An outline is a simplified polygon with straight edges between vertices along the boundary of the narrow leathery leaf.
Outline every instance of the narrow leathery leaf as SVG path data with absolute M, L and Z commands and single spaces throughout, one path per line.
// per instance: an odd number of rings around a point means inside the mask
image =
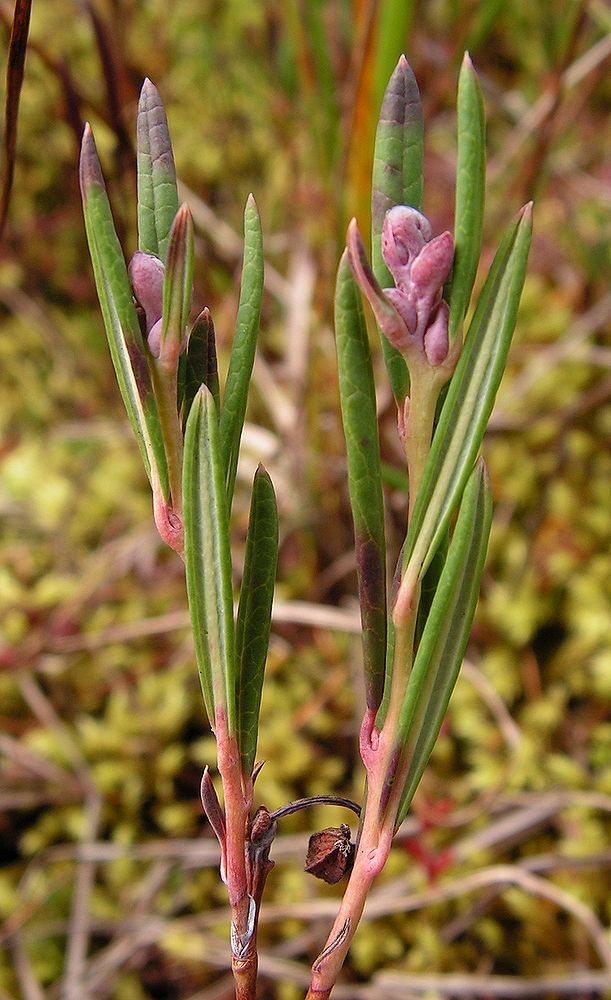
M 220 455 L 216 406 L 208 388 L 201 386 L 193 401 L 186 426 L 183 470 L 184 538 L 187 590 L 198 667 L 206 710 L 212 727 L 219 717 L 226 718 L 229 734 L 235 734 L 236 719 L 235 698 L 235 666 L 233 604 L 228 520 L 223 467 Z
M 4 159 L 2 171 L 0 201 L 0 237 L 3 233 L 7 218 L 13 180 L 16 149 L 19 102 L 24 75 L 31 11 L 31 0 L 15 0 L 7 60 L 6 79 L 4 146 Z
M 155 255 L 165 262 L 170 231 L 178 209 L 178 200 L 176 174 L 166 115 L 159 93 L 150 80 L 146 79 L 142 87 L 138 109 L 137 128 L 138 216 L 139 250 Z
M 182 204 L 174 220 L 169 238 L 163 288 L 163 318 L 161 334 L 160 359 L 166 358 L 172 366 L 176 363 L 185 335 L 192 295 L 194 256 L 192 217 L 186 204 Z
M 409 332 L 403 320 L 394 306 L 379 285 L 367 258 L 366 250 L 355 219 L 352 219 L 348 229 L 347 242 L 350 263 L 356 279 L 360 287 L 367 297 L 380 329 L 387 340 L 405 344 L 409 339 Z
M 202 805 L 207 818 L 217 838 L 221 851 L 220 872 L 222 881 L 226 882 L 227 854 L 226 817 L 217 796 L 208 766 L 206 766 L 203 772 L 200 789 Z
M 367 332 L 359 294 L 353 278 L 346 250 L 341 258 L 337 278 L 335 308 L 335 331 L 338 362 L 341 409 L 347 451 L 349 492 L 354 524 L 358 582 L 361 614 L 367 708 L 377 711 L 382 697 L 385 672 L 387 617 L 384 512 L 375 389 Z
M 422 108 L 417 81 L 406 59 L 402 54 L 390 79 L 384 95 L 376 136 L 372 185 L 372 236 L 374 241 L 373 256 L 374 271 L 381 285 L 389 285 L 389 277 L 381 256 L 380 239 L 385 215 L 388 210 L 396 205 L 408 205 L 421 211 L 423 191 L 423 146 L 424 136 Z
M 153 486 L 158 482 L 166 501 L 169 497 L 168 475 L 156 404 L 124 257 L 116 232 L 91 129 L 87 124 L 83 138 L 80 163 L 80 179 L 85 225 L 96 285 L 112 359 L 122 397 L 141 452 L 146 471 Z
M 268 649 L 278 548 L 278 518 L 275 494 L 270 477 L 263 467 L 259 466 L 254 478 L 242 584 L 236 624 L 237 714 L 238 741 L 244 777 L 250 777 L 255 763 L 261 695 Z
M 506 231 L 485 283 L 440 415 L 416 500 L 405 547 L 404 576 L 413 582 L 425 573 L 446 530 L 476 459 L 504 370 L 516 320 L 519 301 L 523 286 L 532 230 L 532 206 L 528 204 Z
M 486 468 L 481 459 L 472 472 L 464 492 L 454 532 L 412 669 L 401 714 L 396 745 L 401 748 L 407 768 L 404 772 L 404 788 L 396 821 L 398 827 L 407 812 L 438 735 L 463 660 L 478 599 L 492 519 L 492 501 Z
M 200 794 L 203 808 L 207 818 L 221 846 L 225 847 L 226 831 L 225 815 L 221 806 L 210 774 L 209 768 L 206 764 L 203 773 L 200 788 Z
M 381 238 L 383 223 L 387 211 L 396 205 L 407 205 L 421 210 L 423 190 L 423 122 L 421 101 L 416 79 L 405 57 L 401 56 L 386 88 L 376 134 L 372 183 L 372 261 L 374 274 L 381 287 L 391 287 L 392 280 L 382 257 Z M 398 402 L 402 402 L 408 390 L 408 375 L 404 359 L 381 334 L 385 360 L 394 395 Z
M 460 332 L 468 307 L 480 257 L 485 195 L 485 116 L 482 94 L 473 65 L 467 52 L 464 58 L 459 78 L 457 105 L 458 125 L 458 148 L 456 186 L 454 240 L 455 245 L 454 262 L 449 298 L 450 306 L 450 340 Z
M 246 409 L 248 389 L 253 367 L 260 320 L 264 270 L 262 231 L 258 210 L 253 196 L 249 195 L 244 212 L 244 248 L 240 296 L 233 344 L 223 399 L 220 421 L 221 452 L 225 469 L 226 484 L 229 510 L 232 502 L 240 443 Z
M 418 608 L 418 613 L 415 637 L 415 647 L 417 648 L 430 611 L 431 606 L 446 560 L 449 541 L 447 531 L 436 551 L 426 572 L 423 577 Z
M 395 644 L 395 633 L 392 615 L 388 615 L 387 624 L 386 653 L 384 687 L 382 697 L 376 717 L 375 724 L 378 729 L 381 729 L 385 720 L 390 698 L 392 679 L 392 671 L 394 658 Z
M 179 405 L 182 409 L 183 426 L 185 425 L 194 398 L 200 386 L 205 384 L 213 396 L 218 412 L 220 408 L 220 395 L 214 325 L 209 309 L 205 307 L 194 322 L 189 335 L 186 351 L 181 357 L 182 367 L 181 377 L 179 382 L 180 388 Z

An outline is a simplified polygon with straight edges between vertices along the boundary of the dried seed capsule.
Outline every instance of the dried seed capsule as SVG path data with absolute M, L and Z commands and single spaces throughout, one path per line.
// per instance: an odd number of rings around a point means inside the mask
M 340 827 L 330 827 L 314 834 L 310 837 L 305 867 L 305 871 L 323 880 L 329 884 L 334 884 L 341 880 L 346 873 L 350 871 L 353 865 L 355 848 L 350 840 L 351 834 L 350 827 L 343 823 Z

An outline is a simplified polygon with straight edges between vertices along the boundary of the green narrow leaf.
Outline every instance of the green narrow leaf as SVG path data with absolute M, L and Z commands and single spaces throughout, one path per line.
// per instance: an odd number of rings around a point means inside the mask
M 234 629 L 229 531 L 224 476 L 218 437 L 218 420 L 214 401 L 208 389 L 202 385 L 194 399 L 186 426 L 183 472 L 184 532 L 187 591 L 198 667 L 206 710 L 212 727 L 226 724 L 231 735 L 236 733 Z
M 453 536 L 411 672 L 401 713 L 396 740 L 397 749 L 408 762 L 403 792 L 396 824 L 400 824 L 407 813 L 416 789 L 434 746 L 462 663 L 477 603 L 492 519 L 492 501 L 485 464 L 480 460 L 472 472 L 464 492 Z
M 415 636 L 414 648 L 418 647 L 422 633 L 429 615 L 432 602 L 436 592 L 441 574 L 446 561 L 449 541 L 447 532 L 440 543 L 422 580 Z
M 146 471 L 153 486 L 157 477 L 165 498 L 169 497 L 168 474 L 158 414 L 130 284 L 121 247 L 116 232 L 91 129 L 87 124 L 83 138 L 80 162 L 80 179 L 85 225 L 96 285 L 112 359 L 122 397 L 141 452 Z
M 242 584 L 236 626 L 236 640 L 238 743 L 240 750 L 244 776 L 251 776 L 255 761 L 261 695 L 268 649 L 278 548 L 278 518 L 275 494 L 270 477 L 263 467 L 259 466 L 254 478 Z
M 162 359 L 167 348 L 178 356 L 186 330 L 191 302 L 193 283 L 194 253 L 193 238 L 193 222 L 187 205 L 183 204 L 176 214 L 171 230 L 169 238 L 163 288 L 163 317 L 160 354 Z
M 384 332 L 384 336 L 400 341 L 408 339 L 407 329 L 402 318 L 393 304 L 387 297 L 377 281 L 367 258 L 366 250 L 355 219 L 351 219 L 347 234 L 347 248 L 352 269 L 361 290 L 366 295 L 377 322 L 379 330 Z
M 221 451 L 224 464 L 229 511 L 231 509 L 240 443 L 246 409 L 248 391 L 255 357 L 256 343 L 259 328 L 263 285 L 264 267 L 262 233 L 258 210 L 253 196 L 249 195 L 244 212 L 244 250 L 240 296 L 234 339 L 220 417 L 220 429 Z
M 155 255 L 165 262 L 170 231 L 178 208 L 178 199 L 175 167 L 166 114 L 159 92 L 149 79 L 145 79 L 141 92 L 138 109 L 137 124 L 138 217 L 139 249 L 143 252 Z
M 384 687 L 387 624 L 384 513 L 375 389 L 366 326 L 360 298 L 345 251 L 340 261 L 336 289 L 335 312 L 335 329 L 342 417 L 347 450 L 349 492 L 354 523 L 355 543 L 361 617 L 367 706 L 375 712 L 379 707 Z
M 220 396 L 214 324 L 209 309 L 205 308 L 196 319 L 190 332 L 186 351 L 180 356 L 181 368 L 179 375 L 179 406 L 182 410 L 183 427 L 186 423 L 193 400 L 201 385 L 206 385 L 214 399 L 218 412 L 220 408 Z
M 421 101 L 416 79 L 405 57 L 401 56 L 388 84 L 383 101 L 375 141 L 372 187 L 372 260 L 375 277 L 382 288 L 390 287 L 394 284 L 383 260 L 381 249 L 381 233 L 386 212 L 395 205 L 406 204 L 421 210 L 423 189 L 423 122 Z M 408 374 L 404 359 L 381 334 L 384 356 L 395 398 L 402 403 L 408 390 Z
M 413 580 L 420 578 L 427 569 L 448 526 L 478 453 L 504 370 L 516 320 L 519 301 L 523 286 L 532 230 L 532 208 L 530 204 L 522 209 L 517 219 L 506 231 L 484 286 L 441 412 L 411 519 L 404 555 L 404 575 Z
M 479 83 L 470 58 L 467 52 L 464 57 L 459 79 L 457 105 L 458 154 L 457 162 L 454 238 L 455 246 L 454 262 L 449 295 L 450 311 L 449 332 L 452 340 L 460 330 L 468 307 L 480 257 L 485 195 L 485 118 L 483 100 Z

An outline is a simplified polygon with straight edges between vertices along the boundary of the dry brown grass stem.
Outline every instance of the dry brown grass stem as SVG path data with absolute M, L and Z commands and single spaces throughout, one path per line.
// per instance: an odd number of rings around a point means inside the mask
M 220 255 L 230 263 L 235 264 L 241 260 L 243 251 L 243 240 L 226 221 L 217 215 L 196 193 L 179 180 L 179 198 L 188 204 L 196 228 L 205 233 L 215 246 Z M 265 266 L 265 287 L 282 305 L 286 305 L 290 295 L 289 281 L 266 259 Z
M 516 117 L 516 125 L 498 156 L 490 160 L 488 166 L 488 182 L 493 183 L 518 156 L 525 142 L 539 130 L 547 117 L 553 109 L 555 98 L 553 92 L 545 90 L 530 108 L 514 107 L 507 101 L 505 109 Z M 564 93 L 576 87 L 591 73 L 611 56 L 611 34 L 606 34 L 568 66 L 561 76 L 559 86 Z

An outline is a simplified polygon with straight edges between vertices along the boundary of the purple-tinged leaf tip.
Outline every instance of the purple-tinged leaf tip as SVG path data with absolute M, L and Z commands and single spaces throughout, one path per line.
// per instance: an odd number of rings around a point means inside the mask
M 93 132 L 88 122 L 84 126 L 79 163 L 79 178 L 82 198 L 85 199 L 91 187 L 95 186 L 105 189 L 103 176 L 98 156 Z
M 168 249 L 168 255 L 166 264 L 168 268 L 175 267 L 182 258 L 184 253 L 185 241 L 188 239 L 189 231 L 192 227 L 192 219 L 190 210 L 187 204 L 183 203 L 179 208 L 176 214 L 172 227 Z
M 171 177 L 175 179 L 175 169 L 166 114 L 160 93 L 148 76 L 144 81 L 141 89 L 138 107 L 137 129 L 139 142 L 143 148 L 148 150 L 152 158 L 155 169 L 163 168 Z
M 158 90 L 153 82 L 146 76 L 141 87 L 139 102 L 139 111 L 147 112 L 154 108 L 162 105 L 161 97 Z
M 348 228 L 347 239 L 347 245 L 350 263 L 357 282 L 363 292 L 367 296 L 377 321 L 381 329 L 390 342 L 399 350 L 405 350 L 408 346 L 409 332 L 403 320 L 392 303 L 386 296 L 376 279 L 368 259 L 366 250 L 355 219 L 352 220 Z
M 531 200 L 524 205 L 520 210 L 518 214 L 520 220 L 525 219 L 529 220 L 532 218 L 534 207 L 534 202 Z
M 184 349 L 186 328 L 191 303 L 193 268 L 193 224 L 190 210 L 186 204 L 182 204 L 176 213 L 169 236 L 165 273 L 163 297 L 163 323 L 161 333 L 160 358 L 172 366 L 177 362 L 178 354 Z

